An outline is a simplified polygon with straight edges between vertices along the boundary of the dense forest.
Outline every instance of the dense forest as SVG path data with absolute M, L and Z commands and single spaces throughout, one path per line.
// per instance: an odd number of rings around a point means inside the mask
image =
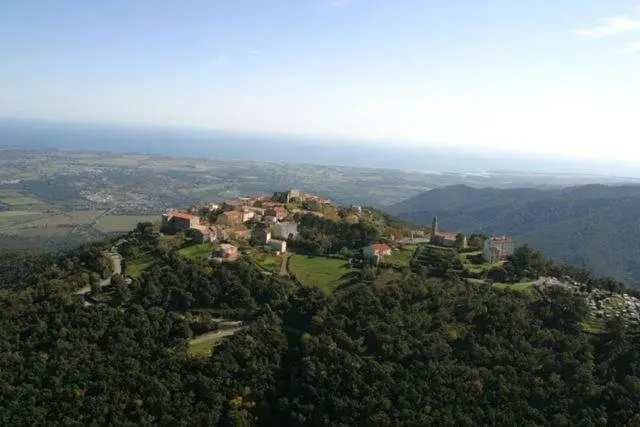
M 101 253 L 115 242 L 104 242 L 44 260 L 13 289 L 0 292 L 0 425 L 217 425 L 221 426 L 340 425 L 640 425 L 640 341 L 622 322 L 612 320 L 603 334 L 586 334 L 580 326 L 589 311 L 583 300 L 555 288 L 544 298 L 466 281 L 449 272 L 458 268 L 434 253 L 424 253 L 418 265 L 397 271 L 370 268 L 329 297 L 315 287 L 300 287 L 261 272 L 245 259 L 235 263 L 213 264 L 182 259 L 172 250 L 163 251 L 157 263 L 128 284 L 115 275 L 112 304 L 87 306 L 72 294 L 105 268 Z M 246 327 L 217 346 L 209 357 L 196 357 L 188 353 L 188 340 L 203 329 L 195 313 L 216 313 L 244 319 Z M 548 261 L 526 247 L 518 252 L 509 274 L 578 274 L 592 286 L 621 286 L 614 281 L 592 280 L 585 272 Z M 140 228 L 126 236 L 128 252 L 158 244 L 155 237 Z
M 558 190 L 473 188 L 461 185 L 434 189 L 388 208 L 390 212 L 406 220 L 429 225 L 433 216 L 439 216 L 442 228 L 466 233 L 507 234 L 515 236 L 520 243 L 527 243 L 543 252 L 546 256 L 588 269 L 594 274 L 615 277 L 635 286 L 640 284 L 640 220 L 637 214 L 640 210 L 640 186 L 616 186 L 593 185 L 566 188 Z

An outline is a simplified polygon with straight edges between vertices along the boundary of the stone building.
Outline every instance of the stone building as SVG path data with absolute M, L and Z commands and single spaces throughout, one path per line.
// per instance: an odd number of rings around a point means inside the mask
M 273 195 L 272 200 L 279 203 L 289 203 L 294 201 L 298 201 L 301 197 L 301 191 L 297 189 L 293 189 L 283 192 L 275 192 Z
M 167 232 L 178 232 L 187 230 L 187 229 L 195 227 L 199 225 L 200 221 L 199 217 L 196 215 L 188 212 L 176 210 L 167 210 L 167 212 L 162 215 L 162 221 L 161 230 Z
M 429 243 L 435 245 L 447 247 L 455 247 L 459 249 L 466 249 L 468 245 L 467 237 L 459 233 L 442 231 L 439 228 L 439 221 L 437 216 L 433 218 L 431 234 Z
M 485 240 L 483 253 L 483 257 L 488 263 L 493 263 L 506 260 L 508 256 L 514 255 L 515 247 L 515 242 L 512 237 L 502 236 L 500 237 L 492 237 Z
M 274 225 L 272 234 L 274 238 L 278 239 L 287 240 L 291 238 L 294 238 L 298 236 L 298 227 L 296 223 L 292 222 L 282 222 Z

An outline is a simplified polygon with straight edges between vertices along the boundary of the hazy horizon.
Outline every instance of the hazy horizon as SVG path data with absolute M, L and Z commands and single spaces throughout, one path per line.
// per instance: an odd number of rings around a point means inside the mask
M 484 151 L 479 149 L 428 145 L 418 147 L 398 141 L 389 141 L 388 145 L 380 144 L 370 144 L 367 140 L 330 138 L 291 134 L 246 132 L 178 126 L 125 125 L 98 123 L 80 123 L 37 120 L 24 120 L 0 119 L 0 145 L 29 148 L 80 149 L 136 154 L 162 155 L 177 157 L 213 158 L 263 162 L 300 163 L 334 166 L 368 167 L 407 170 L 434 173 L 453 173 L 499 171 L 562 174 L 591 175 L 636 178 L 640 175 L 633 166 L 614 162 L 581 161 L 562 156 L 527 155 L 503 150 Z

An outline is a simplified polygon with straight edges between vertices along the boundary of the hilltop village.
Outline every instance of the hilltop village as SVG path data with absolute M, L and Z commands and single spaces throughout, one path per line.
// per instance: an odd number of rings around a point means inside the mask
M 374 209 L 360 206 L 335 207 L 329 199 L 295 189 L 268 195 L 263 194 L 246 196 L 217 203 L 209 203 L 193 206 L 186 210 L 170 209 L 162 215 L 160 231 L 169 235 L 182 233 L 193 242 L 199 244 L 214 243 L 210 257 L 230 261 L 237 259 L 241 252 L 240 248 L 249 244 L 250 248 L 246 253 L 255 253 L 256 246 L 266 253 L 282 256 L 292 253 L 299 253 L 329 256 L 344 256 L 351 261 L 378 265 L 386 262 L 393 263 L 401 258 L 408 260 L 419 249 L 419 245 L 452 249 L 464 255 L 461 260 L 478 265 L 492 266 L 505 261 L 515 251 L 515 242 L 509 237 L 466 236 L 458 232 L 441 230 L 438 217 L 434 218 L 431 228 L 414 227 L 401 223 Z M 338 229 L 356 231 L 355 238 L 338 246 L 329 244 L 326 248 L 313 239 L 323 233 L 335 234 Z

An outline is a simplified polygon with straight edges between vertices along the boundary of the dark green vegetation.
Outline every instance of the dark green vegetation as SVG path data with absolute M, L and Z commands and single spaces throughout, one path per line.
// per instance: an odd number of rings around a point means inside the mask
M 380 237 L 380 232 L 378 228 L 371 224 L 363 222 L 352 224 L 348 224 L 344 222 L 338 222 L 312 215 L 303 215 L 300 219 L 298 224 L 299 236 L 295 244 L 296 251 L 316 255 L 332 254 L 336 253 L 344 248 L 348 251 L 356 250 L 376 242 Z
M 439 216 L 443 229 L 458 230 L 468 233 L 479 232 L 490 234 L 507 234 L 515 236 L 520 243 L 526 242 L 548 256 L 580 267 L 587 268 L 595 274 L 616 277 L 632 285 L 640 285 L 640 186 L 627 186 L 613 187 L 597 185 L 546 191 L 531 189 L 476 189 L 465 186 L 453 186 L 433 190 L 391 207 L 390 211 L 409 221 L 428 224 L 433 216 Z
M 300 286 L 264 273 L 249 260 L 221 264 L 180 256 L 180 240 L 156 235 L 143 224 L 120 240 L 83 247 L 54 259 L 38 258 L 31 275 L 15 274 L 18 288 L 0 294 L 0 425 L 214 425 L 225 426 L 326 425 L 635 425 L 640 418 L 639 338 L 619 322 L 609 323 L 598 335 L 582 331 L 589 312 L 583 300 L 555 288 L 542 299 L 531 293 L 503 290 L 457 278 L 462 264 L 456 252 L 423 246 L 411 267 L 366 267 L 329 295 L 312 286 Z M 85 306 L 72 292 L 91 284 L 93 275 L 109 276 L 104 251 L 117 243 L 128 267 L 142 256 L 151 261 L 130 284 L 116 274 L 109 287 L 94 295 L 107 304 Z M 578 275 L 582 272 L 545 260 L 529 248 L 521 248 L 505 269 L 512 278 L 543 274 Z M 245 328 L 220 335 L 216 317 L 244 320 Z M 587 280 L 589 286 L 619 286 L 616 282 Z M 5 268 L 12 270 L 22 262 L 19 258 L 5 259 Z

